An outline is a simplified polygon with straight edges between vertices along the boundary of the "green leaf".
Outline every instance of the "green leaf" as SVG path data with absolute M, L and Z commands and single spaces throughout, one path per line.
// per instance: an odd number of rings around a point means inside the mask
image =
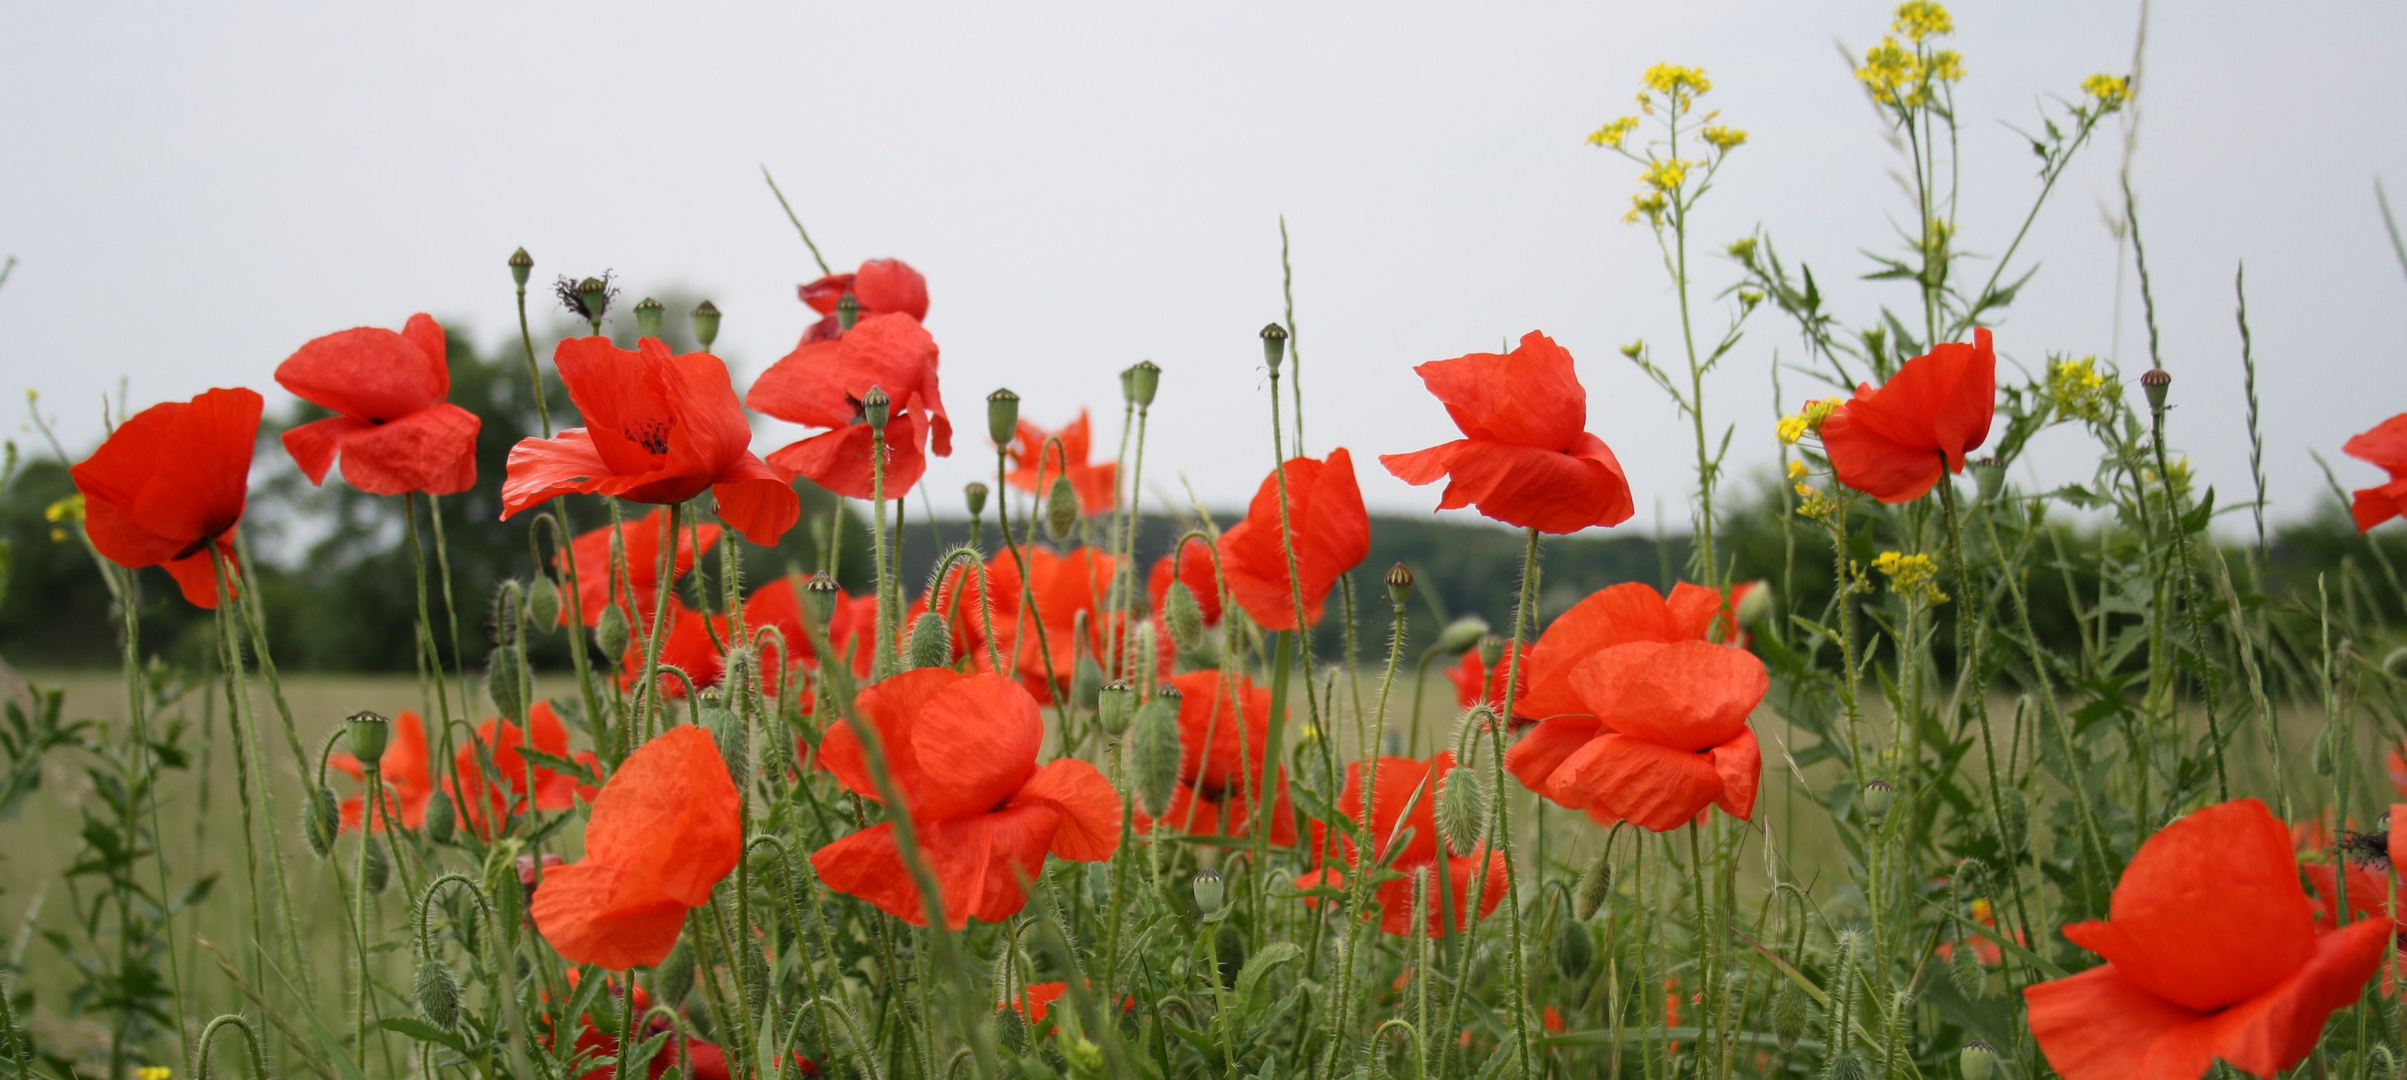
M 1291 942 L 1280 941 L 1269 944 L 1249 958 L 1241 970 L 1235 985 L 1236 1007 L 1242 1011 L 1250 1011 L 1256 990 L 1273 969 L 1283 964 L 1295 961 L 1303 955 L 1303 949 Z
M 403 1016 L 399 1017 L 386 1017 L 380 1021 L 380 1026 L 385 1030 L 401 1034 L 418 1041 L 446 1047 L 466 1057 L 470 1052 L 464 1039 L 456 1033 L 444 1030 L 419 1018 Z

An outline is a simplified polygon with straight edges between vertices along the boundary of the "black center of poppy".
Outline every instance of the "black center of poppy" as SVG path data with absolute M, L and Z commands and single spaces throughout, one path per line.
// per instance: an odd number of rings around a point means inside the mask
M 646 448 L 650 453 L 663 454 L 668 453 L 668 439 L 673 422 L 665 420 L 655 419 L 641 422 L 623 429 L 623 434 L 630 440 Z

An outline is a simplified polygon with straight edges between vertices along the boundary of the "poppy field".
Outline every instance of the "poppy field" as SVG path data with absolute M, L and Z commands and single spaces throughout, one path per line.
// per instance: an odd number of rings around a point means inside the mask
M 2111 72 L 2042 94 L 2031 163 L 1958 162 L 1954 22 L 1939 3 L 1910 0 L 1853 73 L 1904 158 L 1898 237 L 1814 261 L 1877 281 L 1883 307 L 1839 311 L 1773 231 L 1697 216 L 1748 140 L 1713 109 L 1708 72 L 1664 63 L 1637 75 L 1634 106 L 1586 137 L 1630 194 L 1628 235 L 1658 247 L 1681 338 L 1578 359 L 1543 328 L 1514 327 L 1495 351 L 1393 358 L 1457 432 L 1439 445 L 1308 446 L 1304 340 L 1291 309 L 1227 349 L 1261 385 L 1220 461 L 1148 462 L 1148 421 L 1194 373 L 1140 362 L 1119 372 L 1120 401 L 940 384 L 939 282 L 890 257 L 799 285 L 793 349 L 742 386 L 717 354 L 718 308 L 623 301 L 610 277 L 560 276 L 549 296 L 585 329 L 539 351 L 526 312 L 548 301 L 527 250 L 507 259 L 521 324 L 504 373 L 536 425 L 507 446 L 496 507 L 514 562 L 489 592 L 454 567 L 492 425 L 454 398 L 457 345 L 427 313 L 299 341 L 273 378 L 308 409 L 279 424 L 259 388 L 231 386 L 122 411 L 96 448 L 47 447 L 73 481 L 48 521 L 107 587 L 122 683 L 106 720 L 51 685 L 10 686 L 0 720 L 0 892 L 26 912 L 0 943 L 0 1077 L 702 1080 L 1034 1078 L 2131 1078 L 2407 1076 L 2394 799 L 2407 799 L 2407 592 L 2377 529 L 2407 511 L 2407 413 L 2330 446 L 2356 531 L 2326 573 L 2279 571 L 2260 472 L 2219 492 L 2191 470 L 2182 440 L 2261 440 L 2252 396 L 2246 432 L 2181 430 L 2178 384 L 2151 346 L 2145 364 L 2034 352 L 2006 317 L 2040 260 L 2021 246 L 2072 162 L 2108 143 L 2136 88 Z M 270 467 L 374 500 L 401 523 L 377 541 L 408 567 L 413 707 L 385 712 L 290 676 L 244 520 Z M 1516 545 L 1506 620 L 1426 617 L 1444 563 L 1380 565 L 1359 478 L 1380 469 Z M 1663 582 L 1624 581 L 1542 605 L 1550 549 L 1630 523 L 1636 470 L 1688 476 L 1688 533 Z M 1708 401 L 1709 375 L 1773 356 L 1820 387 L 1759 418 Z M 1587 407 L 1603 393 L 1659 398 L 1694 442 L 1619 452 Z M 1964 168 L 2031 169 L 2026 217 L 1957 220 Z M 1169 502 L 1162 475 L 1236 470 L 1254 490 L 1242 509 Z M 930 458 L 967 458 L 992 471 L 957 494 L 927 492 Z M 2090 455 L 2077 475 L 2026 458 L 2041 433 Z M 948 540 L 933 558 L 905 559 L 905 517 Z M 755 415 L 810 431 L 756 453 Z M 1778 455 L 1776 476 L 1741 476 L 1731 446 Z M 810 565 L 763 555 L 808 534 Z M 205 653 L 163 649 L 169 618 Z M 2126 220 L 2145 293 L 2145 236 Z

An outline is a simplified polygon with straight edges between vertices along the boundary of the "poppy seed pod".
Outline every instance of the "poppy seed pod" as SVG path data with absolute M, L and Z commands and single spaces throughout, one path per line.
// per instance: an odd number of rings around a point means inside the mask
M 858 323 L 862 310 L 862 304 L 854 293 L 847 291 L 839 300 L 836 306 L 836 313 L 840 330 L 848 332 Z
M 1983 1040 L 1975 1039 L 1966 1043 L 1959 1055 L 1959 1069 L 1963 1080 L 1989 1080 L 1994 1075 L 1996 1064 L 1996 1050 Z
M 1867 782 L 1860 791 L 1859 804 L 1865 819 L 1872 827 L 1879 828 L 1885 821 L 1893 804 L 1895 793 L 1893 787 L 1883 779 L 1876 777 Z
M 382 758 L 389 743 L 391 724 L 387 718 L 372 711 L 361 711 L 348 717 L 345 723 L 346 741 L 351 752 L 366 768 L 374 769 Z
M 370 893 L 382 894 L 390 884 L 391 870 L 391 858 L 382 842 L 373 836 L 364 839 L 365 849 L 362 881 Z
M 1973 462 L 1970 466 L 1976 481 L 1977 498 L 1984 503 L 1993 501 L 2002 491 L 2005 478 L 2005 469 L 1996 458 L 1983 458 Z
M 430 795 L 426 808 L 422 829 L 427 839 L 435 844 L 447 844 L 452 841 L 456 824 L 456 813 L 449 795 L 441 791 L 435 791 Z
M 1446 773 L 1441 780 L 1436 814 L 1438 829 L 1449 849 L 1458 854 L 1470 854 L 1480 843 L 1486 812 L 1485 798 L 1477 774 L 1469 768 L 1457 768 Z
M 1774 994 L 1771 1004 L 1771 1025 L 1776 1042 L 1784 1052 L 1793 1049 L 1805 1031 L 1809 1020 L 1808 1004 L 1804 993 L 1792 983 L 1784 980 Z
M 439 960 L 430 958 L 421 962 L 415 970 L 414 994 L 421 1018 L 446 1031 L 457 1028 L 461 991 L 456 975 Z
M 1161 369 L 1150 360 L 1144 360 L 1129 368 L 1123 375 L 1126 398 L 1141 409 L 1149 408 L 1157 395 Z
M 527 611 L 535 626 L 540 629 L 548 629 L 558 623 L 561 617 L 562 599 L 556 583 L 548 574 L 538 574 L 528 590 Z
M 1493 669 L 1502 658 L 1505 647 L 1504 639 L 1494 634 L 1484 634 L 1478 642 L 1479 653 L 1483 666 Z
M 507 260 L 515 285 L 522 289 L 528 283 L 534 263 L 527 250 L 520 246 Z
M 1100 688 L 1098 694 L 1096 708 L 1098 722 L 1108 735 L 1117 737 L 1126 731 L 1133 714 L 1135 705 L 1135 690 L 1127 680 L 1116 680 Z
M 1558 924 L 1556 937 L 1551 952 L 1555 968 L 1565 978 L 1576 982 L 1584 977 L 1594 961 L 1595 945 L 1584 923 L 1573 920 L 1560 920 Z
M 2140 380 L 2151 411 L 2161 412 L 2165 406 L 2171 380 L 2170 374 L 2161 368 L 2153 368 L 2142 375 Z
M 604 279 L 597 277 L 588 277 L 577 283 L 575 290 L 581 314 L 590 321 L 598 322 L 605 314 L 609 300 L 609 286 Z
M 991 490 L 985 483 L 973 481 L 964 486 L 963 490 L 966 507 L 973 519 L 981 517 Z
M 322 858 L 329 856 L 340 825 L 339 805 L 333 793 L 322 785 L 314 788 L 303 807 L 303 829 L 305 839 L 312 853 Z
M 690 994 L 695 982 L 695 959 L 689 945 L 681 940 L 652 973 L 652 992 L 655 999 L 673 1009 L 679 1008 Z
M 1485 620 L 1477 616 L 1465 616 L 1449 623 L 1441 630 L 1433 647 L 1440 654 L 1454 655 L 1463 653 L 1479 645 L 1492 628 Z
M 990 437 L 998 448 L 1007 447 L 1014 441 L 1017 431 L 1020 397 L 1006 387 L 990 393 L 987 398 Z
M 690 315 L 692 330 L 698 344 L 706 351 L 712 347 L 719 332 L 721 324 L 721 313 L 710 300 L 704 300 L 695 307 Z
M 882 433 L 886 428 L 891 416 L 891 397 L 881 387 L 873 385 L 861 400 L 861 411 L 864 421 L 875 431 Z
M 608 657 L 615 659 L 624 656 L 629 642 L 629 625 L 623 606 L 615 602 L 604 609 L 594 628 L 593 639 L 596 647 Z
M 633 309 L 636 316 L 640 337 L 660 338 L 664 309 L 663 305 L 655 299 L 647 297 L 637 302 Z
M 833 576 L 828 574 L 819 574 L 811 578 L 804 586 L 804 603 L 815 625 L 824 630 L 832 617 L 841 594 L 841 588 Z
M 1223 876 L 1215 869 L 1206 867 L 1194 875 L 1191 885 L 1194 902 L 1199 915 L 1209 918 L 1219 911 L 1225 898 L 1225 882 Z
M 1404 607 L 1409 600 L 1415 581 L 1412 571 L 1402 563 L 1396 563 L 1386 574 L 1385 581 L 1392 604 L 1399 608 Z
M 493 649 L 490 654 L 485 684 L 488 696 L 499 714 L 513 721 L 525 722 L 528 703 L 528 695 L 518 647 L 503 644 Z
M 1174 580 L 1166 590 L 1163 603 L 1163 617 L 1174 646 L 1182 653 L 1195 651 L 1202 642 L 1204 631 L 1204 619 L 1198 603 L 1192 591 L 1183 580 Z
M 931 611 L 923 613 L 914 621 L 908 641 L 909 660 L 911 668 L 948 668 L 954 661 L 952 637 L 941 616 Z
M 1056 478 L 1051 487 L 1045 507 L 1047 533 L 1056 542 L 1064 542 L 1075 530 L 1080 517 L 1080 506 L 1076 491 L 1067 476 Z
M 1103 681 L 1103 672 L 1093 655 L 1081 655 L 1076 664 L 1072 676 L 1071 699 L 1073 704 L 1083 710 L 1093 711 L 1098 708 Z
M 1165 684 L 1156 690 L 1154 698 L 1139 709 L 1135 717 L 1132 753 L 1136 793 L 1147 814 L 1157 818 L 1166 814 L 1178 780 L 1182 754 L 1178 717 L 1182 696 L 1175 687 Z
M 1574 912 L 1581 922 L 1589 921 L 1603 906 L 1611 893 L 1613 875 L 1611 863 L 1605 854 L 1600 853 L 1591 863 L 1582 876 L 1574 893 Z
M 1276 323 L 1269 323 L 1261 330 L 1260 335 L 1262 340 L 1265 362 L 1274 377 L 1278 372 L 1283 360 L 1288 333 L 1282 326 Z

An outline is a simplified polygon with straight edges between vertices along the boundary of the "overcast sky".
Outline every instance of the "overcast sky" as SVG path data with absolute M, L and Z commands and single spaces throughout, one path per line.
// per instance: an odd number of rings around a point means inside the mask
M 21 260 L 0 294 L 0 381 L 36 389 L 79 447 L 100 435 L 99 397 L 126 377 L 136 406 L 233 383 L 271 391 L 273 366 L 311 336 L 428 311 L 491 347 L 515 330 L 505 256 L 524 244 L 541 279 L 615 269 L 632 299 L 671 287 L 717 300 L 739 386 L 787 351 L 810 318 L 793 290 L 818 273 L 759 178 L 770 167 L 837 268 L 894 255 L 925 271 L 961 451 L 929 471 L 939 501 L 992 468 L 980 433 L 984 393 L 1007 384 L 1049 425 L 1090 404 L 1108 432 L 1118 422 L 1117 370 L 1144 357 L 1165 368 L 1147 476 L 1239 504 L 1272 464 L 1257 328 L 1279 313 L 1278 215 L 1291 231 L 1311 451 L 1351 447 L 1374 509 L 1423 510 L 1438 496 L 1388 478 L 1374 456 L 1443 442 L 1453 428 L 1408 369 L 1544 329 L 1574 352 L 1589 393 L 1589 425 L 1622 455 L 1648 526 L 1658 505 L 1682 528 L 1692 451 L 1680 419 L 1615 349 L 1642 336 L 1673 358 L 1677 315 L 1648 233 L 1621 223 L 1635 169 L 1581 140 L 1628 105 L 1645 66 L 1669 60 L 1706 67 L 1723 121 L 1751 132 L 1696 218 L 1703 254 L 1760 225 L 1792 260 L 1807 260 L 1852 325 L 1909 294 L 1855 278 L 1911 217 L 1892 175 L 1898 161 L 1834 46 L 1869 46 L 1888 24 L 1888 1 L 1706 0 L 1687 4 L 801 4 L 634 6 L 611 4 L 32 4 L 10 10 L 0 42 L 0 252 Z M 2231 502 L 2248 487 L 2232 273 L 2246 259 L 2276 517 L 2304 513 L 2325 487 L 2309 451 L 2335 459 L 2345 485 L 2371 483 L 2375 469 L 2337 458 L 2341 440 L 2407 407 L 2398 323 L 2407 287 L 2374 203 L 2376 176 L 2407 193 L 2407 4 L 2187 2 L 2155 7 L 2134 172 L 2176 402 L 2172 435 Z M 2129 70 L 2138 11 L 2131 3 L 1954 3 L 1963 62 L 1963 248 L 1998 251 L 2036 190 L 2032 155 L 2013 131 L 2091 72 Z M 2002 354 L 2034 368 L 2051 352 L 2116 356 L 2134 374 L 2146 361 L 2136 285 L 2124 275 L 2118 340 L 2116 244 L 2102 220 L 2121 150 L 2119 132 L 2085 152 L 2025 245 L 2044 265 L 1996 334 Z M 1708 389 L 1709 421 L 1738 425 L 1732 458 L 1747 469 L 1772 459 L 1771 364 L 1799 355 L 1794 331 L 1761 315 Z M 2049 483 L 2085 478 L 2089 464 L 2061 431 L 2035 460 Z M 1730 283 L 1728 264 L 1700 257 L 1700 296 Z M 763 451 L 803 433 L 763 419 Z

